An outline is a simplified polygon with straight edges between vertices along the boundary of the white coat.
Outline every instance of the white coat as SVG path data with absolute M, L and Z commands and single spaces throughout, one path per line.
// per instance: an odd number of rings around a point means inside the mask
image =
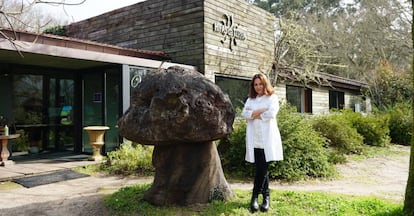
M 276 116 L 279 110 L 279 100 L 277 94 L 273 94 L 269 96 L 265 95 L 257 98 L 248 98 L 245 104 L 242 112 L 242 116 L 247 119 L 246 136 L 246 152 L 245 159 L 247 162 L 254 163 L 254 129 L 252 115 L 252 111 L 259 109 L 265 108 L 268 110 L 261 114 L 261 125 L 265 158 L 267 162 L 272 161 L 276 161 L 283 160 L 283 154 L 282 143 L 280 133 L 277 124 Z

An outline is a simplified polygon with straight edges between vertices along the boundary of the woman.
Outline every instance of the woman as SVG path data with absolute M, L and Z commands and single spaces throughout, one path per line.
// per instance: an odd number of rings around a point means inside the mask
M 268 211 L 270 199 L 269 181 L 268 172 L 268 163 L 271 161 L 278 161 L 283 160 L 283 152 L 281 139 L 279 130 L 277 125 L 276 116 L 279 110 L 279 102 L 272 86 L 264 74 L 255 74 L 250 83 L 248 98 L 243 109 L 242 116 L 247 119 L 246 138 L 246 152 L 245 161 L 255 164 L 255 175 L 254 184 L 250 206 L 252 211 L 254 212 L 259 210 L 258 198 L 259 193 L 263 195 L 263 200 L 260 206 L 260 210 L 264 212 Z

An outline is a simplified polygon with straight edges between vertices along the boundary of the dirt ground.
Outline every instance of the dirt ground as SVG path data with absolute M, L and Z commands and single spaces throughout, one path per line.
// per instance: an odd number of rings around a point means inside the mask
M 20 215 L 108 215 L 107 211 L 103 205 L 102 198 L 107 194 L 114 192 L 120 188 L 134 184 L 151 183 L 153 178 L 139 178 L 108 176 L 93 176 L 29 188 L 25 188 L 11 184 L 12 185 L 0 185 L 0 215 L 5 215 L 9 216 Z M 400 146 L 396 146 L 392 149 L 399 153 L 350 162 L 337 166 L 341 177 L 333 180 L 317 180 L 298 182 L 289 184 L 285 183 L 275 182 L 271 182 L 271 189 L 282 190 L 319 191 L 357 195 L 374 195 L 379 197 L 392 199 L 399 203 L 403 201 L 406 183 L 408 177 L 409 157 L 409 147 Z M 232 189 L 252 190 L 252 182 L 244 183 L 237 183 L 229 181 Z
M 410 148 L 407 146 L 391 146 L 392 150 L 399 153 L 379 157 L 375 157 L 357 161 L 353 161 L 338 165 L 336 167 L 340 175 L 338 179 L 330 180 L 316 180 L 291 183 L 272 182 L 270 187 L 273 189 L 282 190 L 318 191 L 356 195 L 373 195 L 383 198 L 392 199 L 398 202 L 402 202 L 404 198 L 405 189 L 408 177 Z M 247 189 L 245 184 L 233 183 L 235 184 L 231 184 L 233 188 Z

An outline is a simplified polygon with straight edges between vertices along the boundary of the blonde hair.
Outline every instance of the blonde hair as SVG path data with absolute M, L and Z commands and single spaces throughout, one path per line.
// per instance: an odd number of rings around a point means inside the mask
M 260 73 L 261 74 L 255 74 L 252 78 L 250 82 L 249 88 L 249 92 L 248 97 L 251 98 L 255 98 L 257 97 L 257 93 L 254 88 L 254 80 L 256 79 L 260 79 L 264 87 L 264 94 L 266 95 L 270 95 L 274 93 L 274 89 L 271 84 L 270 82 L 265 75 Z

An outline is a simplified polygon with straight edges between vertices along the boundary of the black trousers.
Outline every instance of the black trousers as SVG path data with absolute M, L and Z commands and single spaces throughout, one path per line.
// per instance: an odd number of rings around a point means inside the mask
M 268 163 L 267 163 L 265 158 L 264 149 L 259 149 L 255 148 L 254 150 L 255 164 L 255 175 L 253 191 L 253 195 L 263 194 L 263 196 L 269 196 L 270 191 L 269 190 L 269 186 L 268 167 Z

